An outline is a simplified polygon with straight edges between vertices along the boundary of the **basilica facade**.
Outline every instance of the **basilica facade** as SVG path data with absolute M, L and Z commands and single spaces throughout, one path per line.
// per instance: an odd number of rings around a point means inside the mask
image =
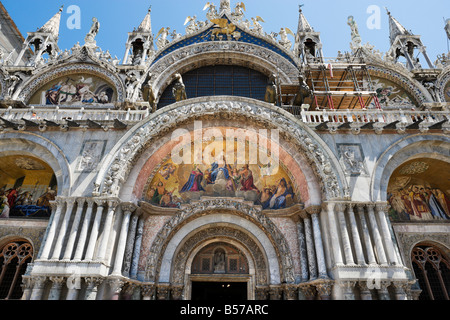
M 211 2 L 185 21 L 185 34 L 172 33 L 170 28 L 152 29 L 152 11 L 143 12 L 143 21 L 129 34 L 122 60 L 98 47 L 95 38 L 102 30 L 100 21 L 94 18 L 89 33 L 69 50 L 58 47 L 62 8 L 38 30 L 22 36 L 2 4 L 1 8 L 0 109 L 0 182 L 2 207 L 0 223 L 0 300 L 200 300 L 229 298 L 245 300 L 449 300 L 450 281 L 450 52 L 431 59 L 420 37 L 410 32 L 388 11 L 391 49 L 383 54 L 362 41 L 355 18 L 348 17 L 350 46 L 331 58 L 324 58 L 320 33 L 307 21 L 307 14 L 300 7 L 298 25 L 268 33 L 263 27 L 264 18 L 246 16 L 245 3 Z M 450 24 L 438 32 L 450 32 Z

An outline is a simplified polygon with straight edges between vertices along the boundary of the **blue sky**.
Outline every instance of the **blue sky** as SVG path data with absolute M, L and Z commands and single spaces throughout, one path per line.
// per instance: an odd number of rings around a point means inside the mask
M 363 43 L 369 42 L 382 52 L 389 50 L 389 34 L 388 17 L 384 8 L 388 7 L 394 17 L 415 34 L 420 35 L 432 61 L 436 60 L 437 55 L 448 51 L 448 43 L 444 28 L 444 19 L 450 18 L 450 0 L 397 0 L 393 1 L 365 0 L 246 0 L 246 19 L 260 15 L 266 22 L 262 24 L 265 32 L 278 32 L 283 27 L 288 27 L 295 33 L 297 29 L 299 4 L 304 4 L 303 11 L 308 20 L 315 30 L 321 32 L 324 54 L 327 58 L 336 56 L 338 50 L 349 51 L 350 29 L 347 23 L 347 17 L 352 15 L 358 24 Z M 154 35 L 163 27 L 169 27 L 184 35 L 185 31 L 184 22 L 187 16 L 196 15 L 198 20 L 206 20 L 204 6 L 209 0 L 51 0 L 38 1 L 33 0 L 1 0 L 24 37 L 27 32 L 34 31 L 41 26 L 56 13 L 61 5 L 65 6 L 61 23 L 59 46 L 62 50 L 69 49 L 78 41 L 83 45 L 85 36 L 91 26 L 92 17 L 97 17 L 101 24 L 100 32 L 97 37 L 97 45 L 122 59 L 124 53 L 127 34 L 140 24 L 151 4 L 152 8 L 152 26 Z M 68 29 L 67 22 L 71 15 L 66 10 L 71 4 L 79 6 L 81 13 L 81 29 Z M 373 28 L 367 27 L 367 21 L 371 19 L 374 11 L 367 13 L 368 7 L 374 5 L 381 9 L 380 25 Z M 231 0 L 232 9 L 239 1 Z M 214 2 L 218 8 L 220 0 L 215 0 Z

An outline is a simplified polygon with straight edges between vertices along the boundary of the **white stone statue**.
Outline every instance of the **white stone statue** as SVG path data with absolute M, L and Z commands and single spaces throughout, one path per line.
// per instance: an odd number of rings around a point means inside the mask
M 185 21 L 184 25 L 186 26 L 187 24 L 186 30 L 186 34 L 191 34 L 198 30 L 198 26 L 196 22 L 197 17 L 195 15 L 193 16 L 188 16 Z
M 350 26 L 351 30 L 351 37 L 352 41 L 351 45 L 352 49 L 355 48 L 359 48 L 361 47 L 361 43 L 362 41 L 359 33 L 358 26 L 353 16 L 350 16 L 349 15 L 347 24 Z
M 251 19 L 253 23 L 253 28 L 252 30 L 258 34 L 262 34 L 263 32 L 263 28 L 260 23 L 261 22 L 265 22 L 261 17 L 257 16 L 255 17 L 257 18 L 251 18 Z
M 96 37 L 100 29 L 100 24 L 98 20 L 94 17 L 92 20 L 92 22 L 93 22 L 89 32 L 88 33 L 85 38 L 85 42 L 88 47 L 91 47 L 96 45 L 95 37 Z
M 239 21 L 243 18 L 244 14 L 244 11 L 246 11 L 245 4 L 243 2 L 239 2 L 236 4 L 235 11 L 231 13 L 234 18 Z
M 170 35 L 169 34 L 170 27 L 164 28 L 165 27 L 161 28 L 156 37 L 157 41 L 157 45 L 158 49 L 160 49 L 167 45 L 167 44 L 171 42 L 166 38 Z
M 203 9 L 204 11 L 207 10 L 209 11 L 206 14 L 207 19 L 210 21 L 211 21 L 214 19 L 218 18 L 218 15 L 216 7 L 213 2 L 208 2 Z
M 288 34 L 292 35 L 295 39 L 295 36 L 293 32 L 288 28 L 281 28 L 280 32 L 279 34 L 281 39 L 280 39 L 279 43 L 284 47 L 289 50 L 290 50 L 292 46 L 292 42 L 288 39 Z

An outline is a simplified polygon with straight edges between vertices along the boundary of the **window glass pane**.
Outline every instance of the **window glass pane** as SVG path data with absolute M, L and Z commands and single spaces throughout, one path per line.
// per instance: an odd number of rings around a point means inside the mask
M 203 67 L 183 74 L 183 81 L 186 87 L 187 99 L 199 97 L 224 95 L 235 96 L 239 96 L 261 100 L 264 100 L 267 83 L 268 78 L 260 72 L 243 67 L 237 66 L 218 65 Z M 175 103 L 172 93 L 173 84 L 166 88 L 161 97 L 158 105 L 158 109 L 173 103 Z

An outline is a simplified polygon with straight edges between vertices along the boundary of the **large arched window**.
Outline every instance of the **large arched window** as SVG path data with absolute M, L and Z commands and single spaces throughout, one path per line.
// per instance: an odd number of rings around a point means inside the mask
M 182 75 L 186 88 L 187 98 L 193 98 L 207 96 L 218 96 L 222 95 L 246 97 L 260 100 L 264 100 L 268 81 L 268 77 L 257 71 L 245 67 L 225 65 L 218 65 L 214 66 L 207 66 L 190 71 Z M 158 109 L 176 102 L 172 93 L 173 85 L 172 83 L 163 93 L 159 101 Z
M 0 253 L 0 264 L 1 268 L 0 279 L 0 299 L 9 300 L 21 298 L 23 293 L 21 288 L 22 276 L 25 272 L 28 264 L 32 261 L 33 251 L 31 244 L 25 241 L 17 241 L 9 243 L 3 247 Z
M 450 261 L 442 254 L 440 250 L 433 246 L 416 246 L 412 252 L 412 260 L 414 271 L 422 291 L 419 298 L 421 300 L 449 300 L 450 284 Z

